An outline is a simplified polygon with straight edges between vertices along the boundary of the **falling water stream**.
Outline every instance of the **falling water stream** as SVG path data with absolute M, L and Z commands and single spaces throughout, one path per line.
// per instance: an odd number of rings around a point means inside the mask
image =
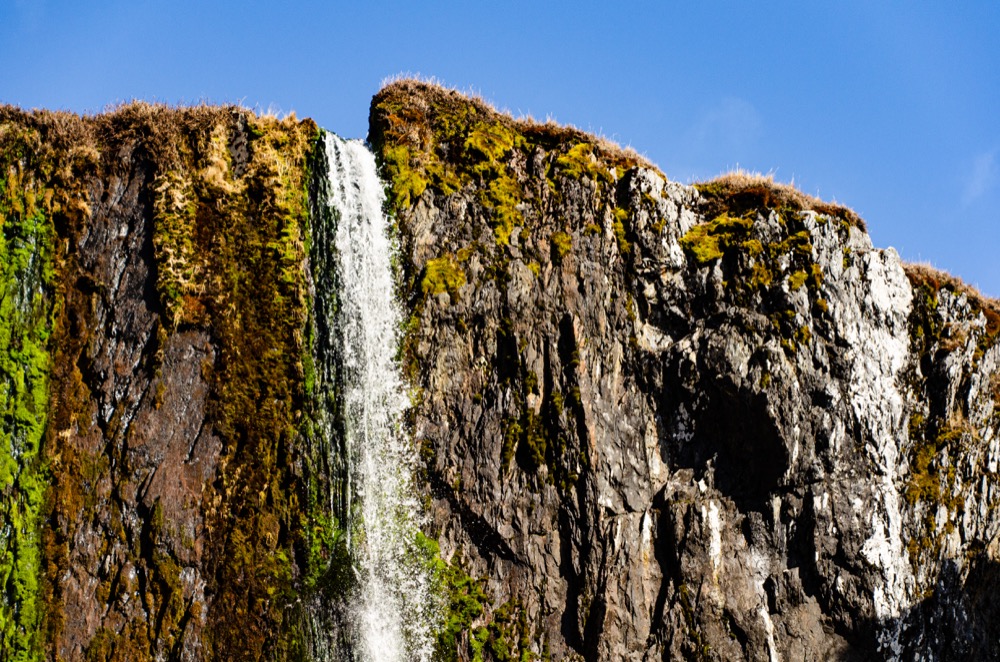
M 401 313 L 394 292 L 393 261 L 395 246 L 384 210 L 385 196 L 373 154 L 359 141 L 346 141 L 328 133 L 324 136 L 327 174 L 325 202 L 330 222 L 314 225 L 314 240 L 330 264 L 312 262 L 317 284 L 316 318 L 319 329 L 315 343 L 332 345 L 317 353 L 318 383 L 329 391 L 320 402 L 338 400 L 340 444 L 328 443 L 329 451 L 347 458 L 330 458 L 330 464 L 344 466 L 343 489 L 331 491 L 330 511 L 343 513 L 355 580 L 346 608 L 346 625 L 354 659 L 360 662 L 429 660 L 433 650 L 433 607 L 426 568 L 414 545 L 420 522 L 420 506 L 412 483 L 416 451 L 402 427 L 402 416 L 409 403 L 397 359 Z M 335 282 L 335 291 L 321 297 L 323 280 Z M 327 431 L 335 415 L 325 414 Z

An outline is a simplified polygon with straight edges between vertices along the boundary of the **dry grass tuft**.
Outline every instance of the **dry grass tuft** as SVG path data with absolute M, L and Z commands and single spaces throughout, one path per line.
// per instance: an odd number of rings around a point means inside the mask
M 983 295 L 980 291 L 963 281 L 959 278 L 925 263 L 914 264 L 904 263 L 904 270 L 914 288 L 925 286 L 935 294 L 943 289 L 948 290 L 956 294 L 964 294 L 974 310 L 982 311 L 987 320 L 986 333 L 992 337 L 1000 333 L 1000 300 Z
M 710 181 L 694 184 L 706 200 L 707 211 L 705 215 L 711 218 L 726 213 L 741 215 L 749 211 L 765 209 L 782 209 L 789 208 L 796 211 L 811 211 L 841 219 L 858 228 L 866 230 L 865 222 L 850 208 L 836 203 L 829 203 L 799 190 L 792 185 L 774 181 L 773 176 L 741 170 L 736 170 L 724 174 Z

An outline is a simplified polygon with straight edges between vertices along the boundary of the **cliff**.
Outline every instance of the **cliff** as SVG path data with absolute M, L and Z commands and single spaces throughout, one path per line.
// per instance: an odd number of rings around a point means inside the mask
M 953 279 L 902 263 L 894 251 L 874 249 L 857 215 L 761 178 L 735 175 L 692 188 L 671 182 L 641 159 L 573 130 L 512 120 L 453 92 L 402 81 L 383 90 L 373 101 L 371 139 L 391 182 L 403 246 L 406 299 L 412 312 L 405 344 L 406 363 L 419 392 L 412 430 L 427 459 L 434 532 L 444 555 L 482 583 L 488 601 L 462 644 L 469 655 L 485 649 L 498 657 L 534 654 L 591 659 L 752 659 L 995 658 L 997 487 L 998 316 L 995 307 Z
M 643 158 L 574 129 L 511 119 L 478 100 L 412 80 L 386 86 L 372 101 L 369 140 L 386 181 L 398 249 L 397 292 L 404 315 L 399 360 L 412 391 L 404 429 L 419 453 L 415 481 L 427 518 L 407 553 L 419 555 L 442 608 L 431 615 L 438 659 L 987 659 L 1000 657 L 997 489 L 1000 313 L 996 305 L 945 274 L 903 264 L 893 250 L 875 249 L 856 214 L 759 177 L 737 174 L 692 187 L 671 182 Z M 323 134 L 311 121 L 280 120 L 233 107 L 176 109 L 133 103 L 94 118 L 0 107 L 0 391 L 1 427 L 0 658 L 14 660 L 318 659 L 352 655 L 350 600 L 359 576 L 354 500 L 366 498 L 351 474 L 345 382 L 350 357 L 334 347 L 351 278 L 330 238 L 345 215 L 334 206 Z

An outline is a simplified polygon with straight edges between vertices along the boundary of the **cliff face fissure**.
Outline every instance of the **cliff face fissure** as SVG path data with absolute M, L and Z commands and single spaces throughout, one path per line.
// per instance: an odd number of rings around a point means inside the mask
M 370 108 L 370 148 L 323 133 L 311 122 L 260 116 L 239 108 L 170 109 L 136 103 L 96 117 L 0 109 L 0 657 L 13 660 L 388 659 L 988 659 L 1000 657 L 996 639 L 1000 356 L 1000 307 L 947 275 L 902 263 L 894 251 L 875 249 L 857 215 L 761 177 L 735 173 L 692 187 L 672 183 L 641 157 L 574 129 L 511 119 L 476 99 L 415 81 L 398 81 L 378 92 Z

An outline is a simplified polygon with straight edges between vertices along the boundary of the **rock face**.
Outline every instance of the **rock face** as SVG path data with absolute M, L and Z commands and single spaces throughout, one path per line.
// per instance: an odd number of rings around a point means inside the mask
M 42 354 L 25 377 L 5 363 L 3 380 L 40 395 L 5 426 L 8 503 L 26 504 L 21 513 L 11 506 L 4 523 L 20 528 L 19 538 L 5 537 L 2 659 L 114 660 L 236 658 L 259 659 L 297 648 L 288 623 L 304 560 L 303 458 L 297 430 L 305 403 L 302 355 L 306 320 L 302 236 L 307 205 L 305 155 L 316 125 L 256 117 L 241 109 L 203 108 L 177 111 L 137 104 L 94 118 L 0 108 L 0 150 L 5 184 L 0 209 L 10 255 L 29 253 L 44 278 L 36 279 L 34 320 L 44 329 Z M 47 429 L 40 453 L 22 438 L 37 426 Z M 4 350 L 22 362 L 24 341 L 4 336 Z M 44 499 L 34 498 L 31 478 L 42 474 L 50 482 Z
M 413 314 L 405 353 L 420 393 L 412 431 L 425 450 L 435 529 L 443 554 L 482 582 L 490 603 L 460 643 L 460 658 L 480 650 L 584 659 L 982 659 L 1000 656 L 994 629 L 997 550 L 997 315 L 987 302 L 949 278 L 904 266 L 894 251 L 874 249 L 860 221 L 850 213 L 758 178 L 735 176 L 698 188 L 677 185 L 635 158 L 573 131 L 512 121 L 453 93 L 405 82 L 385 88 L 372 103 L 372 139 L 393 182 Z
M 694 188 L 671 182 L 642 158 L 572 129 L 512 120 L 475 99 L 409 80 L 384 88 L 372 101 L 370 142 L 383 167 L 398 227 L 400 299 L 408 318 L 399 355 L 414 390 L 407 423 L 419 450 L 428 523 L 416 540 L 443 600 L 437 650 L 440 660 L 1000 659 L 999 542 L 1000 309 L 958 281 L 874 248 L 855 214 L 761 178 L 735 174 Z M 338 303 L 331 248 L 317 239 L 339 221 L 321 199 L 325 174 L 314 123 L 261 117 L 237 108 L 168 109 L 136 104 L 97 118 L 0 108 L 0 552 L 0 660 L 272 660 L 351 657 L 346 603 L 353 567 L 343 525 L 352 483 L 336 450 L 344 446 L 337 357 L 319 354 Z

